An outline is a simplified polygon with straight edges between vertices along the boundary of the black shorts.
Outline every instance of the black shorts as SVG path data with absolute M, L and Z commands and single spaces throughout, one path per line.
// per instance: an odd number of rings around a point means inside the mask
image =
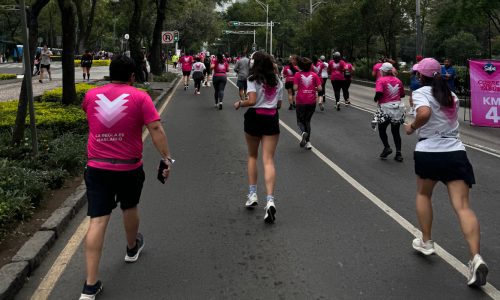
M 192 71 L 182 71 L 184 77 L 185 76 L 190 76 L 191 72 Z
M 88 210 L 87 215 L 93 218 L 103 216 L 110 215 L 113 209 L 117 207 L 118 201 L 122 210 L 133 208 L 138 205 L 142 190 L 145 175 L 142 166 L 136 169 L 129 171 L 115 171 L 95 168 L 87 166 L 85 172 L 84 177 L 87 189 Z
M 90 69 L 91 68 L 91 64 L 89 63 L 82 63 L 81 66 L 82 68 L 86 68 Z
M 237 86 L 241 91 L 241 89 L 246 90 L 247 90 L 247 80 L 237 80 Z
M 421 179 L 428 179 L 445 183 L 456 180 L 463 180 L 470 188 L 475 182 L 475 178 L 472 166 L 469 161 L 465 151 L 439 152 L 424 152 L 414 151 L 415 168 L 415 172 Z
M 285 89 L 293 89 L 293 83 L 294 85 L 293 81 L 286 81 L 285 84 Z
M 43 69 L 47 69 L 48 72 L 50 69 L 50 64 L 47 65 L 41 64 L 40 68 Z
M 280 133 L 279 122 L 279 115 L 277 111 L 274 115 L 267 115 L 257 114 L 255 108 L 249 108 L 244 115 L 244 132 L 252 136 L 256 136 L 259 137 L 264 135 L 269 136 L 276 135 Z

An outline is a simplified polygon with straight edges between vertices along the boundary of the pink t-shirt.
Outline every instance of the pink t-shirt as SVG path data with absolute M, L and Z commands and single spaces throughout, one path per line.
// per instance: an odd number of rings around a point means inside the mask
M 333 61 L 335 60 L 330 60 L 329 64 L 328 65 L 328 71 L 330 75 L 330 79 L 333 80 L 345 80 L 344 74 L 345 68 L 345 63 L 342 59 L 338 62 Z
M 294 80 L 294 73 L 292 69 L 291 69 L 289 65 L 285 65 L 282 71 L 282 74 L 285 79 L 285 82 L 293 82 Z M 294 67 L 297 71 L 297 67 L 295 66 Z
M 301 72 L 296 73 L 294 77 L 294 85 L 298 86 L 296 98 L 296 103 L 300 105 L 301 104 L 316 104 L 316 95 L 317 87 L 322 86 L 322 81 L 317 74 L 311 71 L 305 72 Z
M 381 62 L 377 63 L 373 66 L 372 72 L 376 73 L 375 74 L 375 78 L 376 80 L 381 77 L 382 74 L 381 73 L 380 69 L 383 63 L 379 63 Z
M 111 83 L 104 86 L 91 89 L 86 94 L 82 106 L 87 115 L 89 130 L 87 153 L 88 158 L 105 158 L 129 160 L 134 159 L 140 159 L 136 164 L 113 164 L 109 162 L 88 161 L 87 166 L 103 169 L 121 171 L 126 171 L 136 169 L 142 165 L 142 152 L 143 148 L 142 135 L 143 126 L 161 119 L 149 95 L 146 93 L 126 84 L 119 84 Z
M 311 70 L 319 76 L 321 76 L 322 71 L 324 67 L 324 66 L 323 62 L 320 60 L 319 59 L 315 65 L 314 63 L 311 67 Z
M 345 76 L 349 76 L 349 78 L 352 78 L 353 72 L 353 68 L 352 64 L 348 63 L 347 62 L 345 66 L 345 70 L 344 74 Z
M 216 77 L 219 76 L 226 76 L 226 74 L 229 70 L 229 64 L 225 60 L 224 63 L 217 63 L 217 61 L 213 64 L 215 64 L 214 69 L 214 75 L 212 75 Z
M 376 82 L 376 92 L 380 92 L 384 94 L 378 101 L 379 104 L 391 102 L 399 102 L 402 96 L 406 95 L 405 94 L 403 83 L 397 77 L 391 76 L 384 76 L 379 78 Z
M 191 71 L 192 69 L 192 65 L 194 62 L 194 60 L 192 56 L 182 56 L 180 60 L 182 71 Z

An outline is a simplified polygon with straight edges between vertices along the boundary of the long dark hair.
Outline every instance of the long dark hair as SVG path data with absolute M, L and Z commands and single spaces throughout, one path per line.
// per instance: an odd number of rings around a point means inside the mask
M 260 84 L 265 84 L 269 86 L 274 87 L 278 85 L 278 79 L 275 73 L 274 65 L 272 57 L 268 54 L 261 51 L 255 52 L 252 56 L 253 61 L 253 65 L 250 70 L 250 74 L 248 80 L 250 81 L 254 81 Z
M 223 55 L 220 53 L 218 53 L 217 56 L 217 63 L 219 64 L 223 64 L 224 62 Z
M 440 73 L 435 73 L 434 77 L 427 77 L 421 74 L 420 75 L 420 79 L 423 86 L 431 86 L 432 90 L 432 95 L 438 102 L 442 106 L 447 107 L 451 107 L 455 105 L 453 97 L 451 92 L 446 81 L 442 77 Z
M 297 61 L 297 65 L 303 72 L 307 72 L 311 70 L 312 61 L 309 59 L 305 57 L 299 57 Z

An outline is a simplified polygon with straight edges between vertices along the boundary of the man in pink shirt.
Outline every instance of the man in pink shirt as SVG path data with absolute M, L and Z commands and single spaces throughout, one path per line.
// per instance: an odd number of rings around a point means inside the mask
M 80 299 L 93 299 L 102 289 L 102 283 L 97 279 L 99 263 L 101 256 L 106 228 L 112 211 L 119 203 L 122 210 L 127 242 L 125 262 L 136 262 L 144 246 L 143 236 L 138 232 L 139 226 L 138 206 L 145 176 L 142 165 L 142 155 L 143 145 L 142 136 L 143 126 L 147 126 L 153 142 L 161 157 L 159 179 L 163 182 L 169 175 L 170 168 L 173 161 L 170 157 L 167 138 L 154 105 L 148 94 L 131 86 L 135 79 L 135 64 L 132 59 L 119 54 L 112 61 L 110 67 L 111 83 L 106 85 L 89 90 L 85 96 L 82 106 L 87 115 L 89 130 L 87 150 L 88 160 L 85 172 L 85 181 L 87 189 L 88 209 L 87 215 L 91 218 L 86 238 L 85 249 L 87 276 Z
M 183 75 L 184 89 L 185 90 L 187 90 L 189 85 L 189 78 L 192 70 L 192 66 L 194 62 L 194 57 L 186 53 L 180 58 L 179 62 L 180 62 Z

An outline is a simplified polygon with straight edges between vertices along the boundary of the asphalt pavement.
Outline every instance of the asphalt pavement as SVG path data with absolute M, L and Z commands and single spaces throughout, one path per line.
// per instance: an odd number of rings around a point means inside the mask
M 147 245 L 137 264 L 126 264 L 123 260 L 125 253 L 125 240 L 119 211 L 115 211 L 107 233 L 100 274 L 105 290 L 97 299 L 480 299 L 499 298 L 500 276 L 499 193 L 500 162 L 497 156 L 470 148 L 468 154 L 475 171 L 477 183 L 471 191 L 471 203 L 481 223 L 482 254 L 490 269 L 487 291 L 467 287 L 465 277 L 459 272 L 467 262 L 469 254 L 443 185 L 439 184 L 434 196 L 434 218 L 433 238 L 443 249 L 438 256 L 422 257 L 411 248 L 412 226 L 417 226 L 414 203 L 416 185 L 412 157 L 416 136 L 403 136 L 403 163 L 377 159 L 382 147 L 378 134 L 369 127 L 371 116 L 367 107 L 342 107 L 340 112 L 334 111 L 333 102 L 329 101 L 324 112 L 317 111 L 312 120 L 312 152 L 299 148 L 299 140 L 290 130 L 297 131 L 295 111 L 281 110 L 282 129 L 276 155 L 277 184 L 276 189 L 277 220 L 273 226 L 263 222 L 265 193 L 261 169 L 258 188 L 260 206 L 253 211 L 243 208 L 247 191 L 246 162 L 246 147 L 243 130 L 243 110 L 235 111 L 231 105 L 237 98 L 237 89 L 228 82 L 223 111 L 214 110 L 213 88 L 202 88 L 202 95 L 194 96 L 192 88 L 185 92 L 180 85 L 162 116 L 176 163 L 165 187 L 156 181 L 155 172 L 159 157 L 149 139 L 145 142 L 144 157 L 147 176 L 140 206 L 142 231 Z M 85 276 L 83 250 L 81 243 L 52 287 L 49 299 L 78 299 Z M 56 270 L 49 271 L 63 250 L 71 246 L 66 244 L 85 217 L 84 209 L 65 233 L 16 299 L 30 299 L 40 283 L 54 277 Z M 364 88 L 352 86 L 353 96 Z M 79 241 L 73 237 L 72 243 L 78 245 Z

